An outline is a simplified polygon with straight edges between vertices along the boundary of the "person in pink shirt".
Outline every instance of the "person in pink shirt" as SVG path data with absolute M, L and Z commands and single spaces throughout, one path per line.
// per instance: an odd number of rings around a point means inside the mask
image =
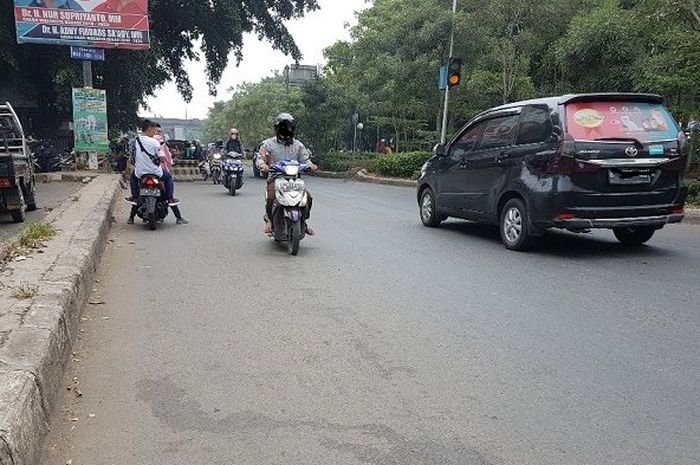
M 159 157 L 161 161 L 160 165 L 163 169 L 165 171 L 172 174 L 172 169 L 174 162 L 172 155 L 168 146 L 165 142 L 162 129 L 159 123 L 157 126 L 157 132 L 154 138 L 161 144 L 161 149 L 159 153 Z M 188 224 L 189 222 L 187 219 L 183 218 L 178 206 L 174 204 L 171 208 L 176 218 L 176 224 Z
M 161 145 L 161 149 L 159 155 L 161 162 L 160 166 L 167 172 L 172 173 L 172 169 L 174 162 L 169 148 L 165 142 L 164 138 L 162 134 L 162 129 L 159 128 L 155 138 Z

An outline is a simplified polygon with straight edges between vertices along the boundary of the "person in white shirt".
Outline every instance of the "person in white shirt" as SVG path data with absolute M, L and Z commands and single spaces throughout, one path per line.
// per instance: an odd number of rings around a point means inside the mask
M 126 200 L 134 205 L 138 197 L 141 178 L 146 175 L 154 175 L 159 177 L 165 186 L 165 193 L 168 203 L 171 207 L 179 204 L 178 200 L 174 198 L 174 182 L 171 174 L 163 169 L 160 164 L 161 143 L 153 137 L 158 133 L 158 124 L 150 120 L 146 119 L 141 124 L 141 130 L 142 134 L 136 138 L 133 149 L 134 165 L 134 172 L 131 177 L 130 184 L 132 197 Z M 130 215 L 129 222 L 131 225 L 134 219 L 133 215 Z M 136 209 L 132 208 L 132 212 Z

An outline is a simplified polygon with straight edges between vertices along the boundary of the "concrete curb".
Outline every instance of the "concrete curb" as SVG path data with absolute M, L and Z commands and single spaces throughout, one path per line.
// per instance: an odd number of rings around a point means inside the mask
M 34 254 L 26 261 L 9 263 L 0 275 L 0 401 L 0 465 L 33 465 L 37 463 L 43 439 L 48 429 L 48 420 L 61 385 L 68 354 L 76 337 L 80 312 L 85 304 L 108 238 L 114 207 L 120 192 L 119 175 L 102 175 L 95 178 L 74 196 L 52 212 L 47 219 L 60 233 L 49 241 L 42 254 Z M 11 292 L 23 283 L 37 287 L 38 293 L 29 300 L 18 300 L 11 297 Z
M 378 177 L 370 174 L 364 169 L 355 172 L 350 171 L 346 172 L 317 171 L 311 175 L 323 178 L 338 179 L 351 180 L 368 183 L 406 187 L 416 187 L 417 182 L 413 180 L 397 178 L 392 178 Z
M 107 175 L 103 173 L 91 171 L 67 171 L 65 172 L 41 173 L 35 174 L 36 182 L 40 183 L 63 182 L 82 182 L 86 180 L 91 180 L 100 175 Z
M 700 225 L 700 209 L 692 208 L 685 208 L 685 215 L 683 223 L 696 225 Z
M 363 182 L 386 185 L 406 187 L 411 187 L 415 188 L 417 186 L 417 182 L 415 180 L 395 178 L 390 178 L 378 177 L 370 174 L 365 170 L 359 170 L 355 178 Z
M 323 171 L 319 170 L 310 174 L 317 177 L 333 179 L 352 179 L 353 175 L 352 172 L 341 172 Z

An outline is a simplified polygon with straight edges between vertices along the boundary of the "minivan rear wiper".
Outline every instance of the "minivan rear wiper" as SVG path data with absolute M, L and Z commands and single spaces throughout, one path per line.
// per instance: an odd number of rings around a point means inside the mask
M 631 142 L 640 147 L 641 148 L 645 147 L 644 146 L 639 140 L 634 138 L 610 137 L 604 137 L 602 138 L 597 138 L 593 140 L 598 141 L 608 141 Z

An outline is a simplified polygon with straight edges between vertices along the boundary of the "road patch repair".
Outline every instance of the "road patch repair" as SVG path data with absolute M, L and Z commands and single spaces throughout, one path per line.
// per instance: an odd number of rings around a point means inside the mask
M 33 465 L 37 463 L 43 439 L 48 430 L 48 420 L 59 392 L 69 353 L 76 336 L 80 314 L 85 304 L 106 244 L 114 207 L 121 190 L 118 175 L 101 175 L 95 177 L 74 195 L 44 218 L 44 223 L 25 230 L 25 236 L 5 246 L 0 251 L 5 261 L 0 266 L 0 465 Z

